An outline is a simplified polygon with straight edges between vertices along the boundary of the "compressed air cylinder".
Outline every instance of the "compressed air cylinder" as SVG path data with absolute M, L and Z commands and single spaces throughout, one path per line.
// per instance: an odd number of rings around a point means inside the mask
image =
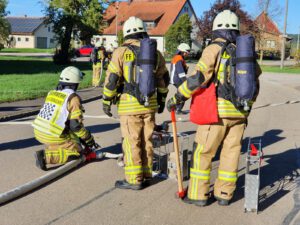
M 244 35 L 237 37 L 236 44 L 236 66 L 235 89 L 235 94 L 239 99 L 247 101 L 252 100 L 256 90 L 256 83 L 255 72 L 256 68 L 255 47 L 255 38 L 251 35 Z
M 156 61 L 156 55 L 157 43 L 155 39 L 146 38 L 142 40 L 141 39 L 140 47 L 140 51 L 138 57 L 139 75 L 137 79 L 137 81 L 141 95 L 145 103 L 145 107 L 149 102 L 149 96 L 151 96 L 155 91 L 155 85 L 154 72 Z

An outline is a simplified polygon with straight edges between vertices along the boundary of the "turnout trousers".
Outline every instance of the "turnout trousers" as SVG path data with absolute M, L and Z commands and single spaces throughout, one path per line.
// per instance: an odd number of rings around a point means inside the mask
M 193 157 L 190 172 L 190 178 L 188 192 L 188 198 L 195 200 L 205 200 L 209 198 L 210 175 L 212 164 L 212 160 L 216 153 L 221 144 L 222 148 L 220 156 L 220 162 L 218 170 L 218 176 L 214 185 L 214 196 L 222 199 L 229 200 L 232 198 L 236 186 L 238 165 L 241 149 L 241 143 L 245 127 L 245 118 L 232 118 L 230 119 L 220 118 L 218 123 L 211 125 L 202 125 L 198 126 L 194 144 Z
M 123 141 L 122 146 L 124 155 L 125 173 L 125 178 L 128 183 L 133 184 L 141 184 L 145 178 L 152 178 L 153 149 L 152 140 L 152 135 L 154 130 L 155 122 L 155 113 L 146 113 L 148 114 L 130 115 L 121 115 L 120 117 L 121 129 Z
M 98 64 L 93 64 L 93 70 L 92 85 L 94 87 L 98 87 L 100 83 L 100 79 L 101 67 L 101 63 L 96 63 Z
M 82 149 L 80 144 L 78 144 L 77 140 L 71 139 L 69 139 L 64 142 L 59 144 L 46 144 L 46 148 L 45 152 L 46 162 L 48 164 L 63 164 L 70 160 L 78 158 Z

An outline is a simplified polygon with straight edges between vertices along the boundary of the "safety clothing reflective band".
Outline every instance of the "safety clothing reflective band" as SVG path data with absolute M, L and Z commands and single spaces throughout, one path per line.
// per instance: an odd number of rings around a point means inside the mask
M 39 130 L 43 132 L 48 134 L 52 134 L 58 137 L 62 134 L 63 130 L 60 126 L 59 128 L 55 123 L 52 123 L 46 120 L 39 117 L 37 117 L 33 123 L 34 128 L 35 127 L 38 127 Z
M 188 89 L 187 85 L 187 81 L 185 81 L 178 89 L 179 93 L 181 93 L 184 97 L 189 98 L 191 97 L 192 91 Z
M 158 88 L 158 90 L 156 90 L 160 93 L 164 93 L 162 94 L 168 93 L 169 89 L 168 91 L 168 88 Z
M 205 63 L 201 61 L 200 60 L 197 64 L 197 66 L 198 66 L 200 71 L 203 72 L 205 72 L 207 69 L 207 67 Z
M 236 182 L 237 180 L 237 173 L 235 172 L 228 172 L 219 170 L 218 173 L 219 173 L 218 178 L 220 180 L 231 182 Z
M 220 117 L 244 117 L 248 115 L 250 113 L 246 111 L 240 111 L 237 109 L 235 107 L 230 101 L 223 99 L 218 99 L 218 113 Z M 252 105 L 250 102 L 250 106 Z
M 57 157 L 58 157 L 58 164 L 63 164 L 67 162 L 69 156 L 80 156 L 80 153 L 78 152 L 67 149 L 63 149 L 59 148 L 58 150 L 45 150 L 45 154 L 46 158 Z
M 125 166 L 125 175 L 129 176 L 130 177 L 128 182 L 131 184 L 135 184 L 137 183 L 137 179 L 136 179 L 138 175 L 142 175 L 143 171 L 142 170 L 142 166 Z
M 125 154 L 124 157 L 126 157 L 126 165 L 130 166 L 134 165 L 133 164 L 131 153 L 131 147 L 129 141 L 129 140 L 126 136 L 123 141 L 123 149 Z
M 195 169 L 200 169 L 200 162 L 201 158 L 200 157 L 202 150 L 203 152 L 204 146 L 200 144 L 197 144 L 197 148 L 195 150 L 194 155 L 194 159 L 193 163 L 195 164 L 193 164 Z
M 83 126 L 79 131 L 75 132 L 74 132 L 76 136 L 78 136 L 80 138 L 87 136 L 88 132 Z
M 39 131 L 35 129 L 34 130 L 35 138 L 42 143 L 58 143 L 56 144 L 62 143 L 69 139 L 69 137 L 54 137 L 53 135 L 49 135 L 45 133 Z
M 119 72 L 117 68 L 113 63 L 114 62 L 110 62 L 110 64 L 108 66 L 109 71 L 113 73 L 118 74 L 118 72 Z
M 82 111 L 79 109 L 77 110 L 76 110 L 72 112 L 71 112 L 69 116 L 70 116 L 70 119 L 74 119 L 78 118 L 83 115 Z
M 104 89 L 103 93 L 106 97 L 110 98 L 114 97 L 117 93 L 117 89 L 111 90 L 106 87 L 104 87 Z
M 124 94 L 126 95 L 125 98 L 127 99 L 123 99 L 121 98 L 118 104 L 118 113 L 123 113 L 136 112 L 140 112 L 152 110 L 156 110 L 157 108 L 157 102 L 156 95 L 151 97 L 149 102 L 149 106 L 148 107 L 144 107 L 146 106 L 140 104 L 136 98 L 128 94 Z
M 210 170 L 199 170 L 192 168 L 191 167 L 190 175 L 191 177 L 202 180 L 209 180 L 210 178 Z

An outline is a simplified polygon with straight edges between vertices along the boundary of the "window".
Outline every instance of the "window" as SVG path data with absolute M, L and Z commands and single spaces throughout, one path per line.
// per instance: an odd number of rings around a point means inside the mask
M 275 48 L 276 46 L 276 44 L 274 40 L 267 40 L 266 43 L 266 47 L 269 48 Z
M 20 43 L 21 39 L 20 36 L 19 38 L 18 36 L 17 41 L 19 41 Z
M 156 25 L 154 21 L 149 21 L 151 22 L 145 22 L 146 28 L 149 29 L 154 28 Z
M 48 30 L 48 32 L 51 32 L 51 27 L 49 25 Z
M 185 13 L 189 12 L 189 8 L 186 6 L 185 8 L 184 6 L 184 11 Z
M 102 42 L 105 47 L 106 45 L 106 38 L 103 38 L 103 42 Z
M 25 38 L 25 41 L 28 42 L 29 40 L 29 38 Z
M 53 44 L 54 43 L 54 39 L 52 38 L 50 38 L 50 43 Z

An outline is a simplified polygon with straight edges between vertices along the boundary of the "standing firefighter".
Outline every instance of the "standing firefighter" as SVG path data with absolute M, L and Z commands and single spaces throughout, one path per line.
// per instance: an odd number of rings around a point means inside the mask
M 156 40 L 149 39 L 142 20 L 135 17 L 130 17 L 124 24 L 123 29 L 125 41 L 123 45 L 114 51 L 107 72 L 103 95 L 103 110 L 108 116 L 112 116 L 111 111 L 111 103 L 115 101 L 117 96 L 121 96 L 117 99 L 118 113 L 120 116 L 121 129 L 123 141 L 123 146 L 125 169 L 125 180 L 116 181 L 115 187 L 123 189 L 131 189 L 138 190 L 143 187 L 144 181 L 148 181 L 152 176 L 152 163 L 153 157 L 152 134 L 154 130 L 155 122 L 155 112 L 162 113 L 165 106 L 165 100 L 168 90 L 169 76 L 164 59 L 160 52 L 156 50 Z
M 81 103 L 81 98 L 75 93 L 84 74 L 76 67 L 70 66 L 61 71 L 60 80 L 56 90 L 49 91 L 43 106 L 33 123 L 35 138 L 40 142 L 46 145 L 46 150 L 41 150 L 36 152 L 37 166 L 43 170 L 47 169 L 46 164 L 63 164 L 70 160 L 78 158 L 82 149 L 80 142 L 81 142 L 91 148 L 97 146 L 92 135 L 83 125 L 83 115 L 84 109 Z
M 176 54 L 174 56 L 171 61 L 171 66 L 170 83 L 174 85 L 177 89 L 186 79 L 186 75 L 188 71 L 188 66 L 187 66 L 185 61 L 185 57 L 187 57 L 190 51 L 190 47 L 189 45 L 185 43 L 181 43 L 177 48 Z M 182 114 L 182 109 L 184 105 L 184 102 L 183 102 L 176 107 L 176 113 L 178 114 Z
M 103 65 L 105 58 L 105 50 L 104 45 L 103 47 L 99 41 L 97 41 L 91 55 L 91 60 L 93 64 L 93 71 L 92 86 L 94 87 L 98 87 L 100 84 L 101 80 L 101 76 L 103 72 Z
M 191 97 L 193 97 L 191 105 L 190 117 L 195 123 L 199 124 L 195 139 L 192 162 L 190 172 L 190 178 L 188 192 L 188 196 L 183 200 L 187 203 L 199 206 L 205 206 L 209 197 L 210 176 L 212 159 L 215 155 L 218 148 L 222 145 L 218 175 L 214 185 L 214 196 L 218 201 L 218 205 L 228 205 L 233 196 L 236 187 L 238 163 L 241 149 L 241 142 L 249 113 L 253 102 L 258 94 L 258 89 L 259 85 L 258 76 L 262 73 L 255 59 L 254 44 L 246 45 L 238 41 L 245 38 L 239 34 L 239 19 L 236 14 L 228 10 L 224 10 L 215 17 L 213 24 L 213 42 L 205 49 L 196 67 L 194 75 L 188 78 L 178 89 L 177 93 L 168 102 L 168 109 L 170 110 Z M 251 93 L 250 101 L 243 100 L 237 96 L 241 90 Z M 251 51 L 243 51 L 240 47 L 251 48 Z M 247 53 L 244 57 L 238 58 L 241 52 Z M 238 83 L 242 79 L 248 79 L 247 82 Z M 241 66 L 249 66 L 249 68 L 241 68 Z M 199 88 L 204 86 L 208 88 Z M 203 118 L 206 114 L 207 118 Z

